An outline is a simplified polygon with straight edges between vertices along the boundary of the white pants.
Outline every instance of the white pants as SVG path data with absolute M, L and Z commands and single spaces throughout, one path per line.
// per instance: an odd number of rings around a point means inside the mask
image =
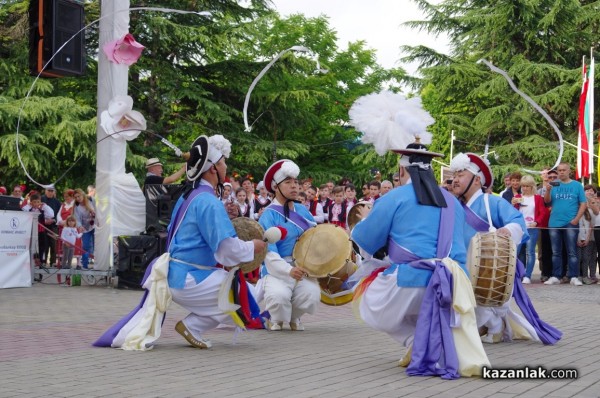
M 475 308 L 475 312 L 477 321 L 477 326 L 480 327 L 484 326 L 488 328 L 487 335 L 494 335 L 502 333 L 502 341 L 511 341 L 514 339 L 530 339 L 536 341 L 540 341 L 534 328 L 526 319 L 511 308 L 511 302 L 515 302 L 513 297 L 507 302 L 499 307 L 487 307 L 479 306 Z
M 387 333 L 397 341 L 406 346 L 411 345 L 413 341 L 418 317 L 426 290 L 426 287 L 397 287 L 397 270 L 390 275 L 379 274 L 375 280 L 369 285 L 361 298 L 359 309 L 361 318 L 373 328 Z M 470 281 L 462 269 L 454 261 L 445 264 L 453 274 L 453 308 L 455 315 L 459 321 L 459 325 L 452 327 L 452 334 L 457 353 L 459 364 L 459 371 L 462 376 L 468 376 L 481 375 L 481 367 L 490 365 L 477 331 L 474 307 L 475 302 Z
M 230 315 L 223 313 L 218 307 L 218 296 L 221 285 L 228 275 L 227 271 L 221 269 L 217 269 L 211 273 L 211 275 L 198 284 L 191 275 L 187 275 L 186 282 L 183 289 L 178 289 L 170 288 L 173 301 L 191 312 L 183 321 L 190 332 L 198 339 L 202 338 L 202 334 L 207 331 L 215 328 L 220 324 L 224 324 L 230 326 L 235 326 L 234 322 Z M 254 289 L 248 285 L 251 293 Z
M 413 340 L 420 308 L 426 289 L 422 287 L 397 287 L 397 274 L 395 272 L 389 275 L 379 274 L 375 280 L 371 283 L 361 298 L 360 307 L 360 315 L 364 322 L 374 329 L 387 333 L 394 339 L 405 346 L 409 346 Z
M 298 320 L 304 313 L 312 314 L 315 312 L 320 300 L 320 288 L 317 282 L 311 278 L 307 278 L 297 281 L 290 277 L 284 280 L 275 277 L 271 275 L 267 275 L 261 279 L 261 286 L 264 296 L 264 303 L 265 309 L 269 312 L 272 322 L 289 322 Z

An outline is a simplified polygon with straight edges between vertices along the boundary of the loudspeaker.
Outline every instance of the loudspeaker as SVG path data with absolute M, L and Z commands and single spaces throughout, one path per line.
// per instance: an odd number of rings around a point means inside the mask
M 136 288 L 141 289 L 141 283 L 147 267 L 154 258 L 158 257 L 159 253 L 158 238 L 155 236 L 141 235 L 139 236 L 119 236 L 118 241 L 118 267 L 116 273 L 118 277 L 118 288 Z
M 146 231 L 150 234 L 166 231 L 167 227 L 170 222 L 174 206 L 184 191 L 186 185 L 178 184 L 167 185 L 163 184 L 150 184 L 144 186 L 144 195 L 146 199 Z
M 51 61 L 40 76 L 47 77 L 79 76 L 84 74 L 85 68 L 85 39 L 84 32 L 77 33 L 84 27 L 85 16 L 82 2 L 67 0 L 31 0 L 29 7 L 29 23 L 30 33 L 29 60 L 30 74 L 37 76 L 48 61 Z
M 20 200 L 20 198 L 12 197 L 13 196 L 0 195 L 0 210 L 4 210 L 21 211 Z

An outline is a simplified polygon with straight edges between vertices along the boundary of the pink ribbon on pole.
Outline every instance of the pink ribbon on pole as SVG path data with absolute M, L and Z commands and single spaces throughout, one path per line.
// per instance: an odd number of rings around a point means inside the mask
M 129 66 L 135 63 L 140 57 L 144 48 L 144 46 L 136 41 L 132 34 L 128 33 L 120 39 L 106 43 L 103 47 L 103 50 L 109 61 L 118 64 L 124 64 Z

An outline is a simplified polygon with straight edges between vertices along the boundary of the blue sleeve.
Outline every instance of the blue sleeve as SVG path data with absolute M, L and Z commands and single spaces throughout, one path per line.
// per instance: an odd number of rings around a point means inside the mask
M 201 235 L 213 252 L 216 252 L 221 241 L 229 237 L 236 237 L 237 234 L 231 222 L 221 201 L 215 197 L 207 194 L 202 194 L 194 200 L 195 204 L 193 211 L 195 210 Z
M 312 222 L 316 222 L 314 218 L 310 212 L 305 206 L 297 204 L 295 204 L 294 208 L 296 209 L 294 210 L 304 218 Z
M 493 205 L 494 198 L 490 195 L 490 205 L 493 216 L 493 223 L 496 228 L 500 228 L 510 223 L 514 223 L 519 224 L 524 234 L 520 243 L 524 243 L 529 240 L 529 236 L 523 215 L 520 211 L 518 211 L 515 207 L 505 200 L 496 199 L 496 206 Z M 492 211 L 494 206 L 496 211 Z
M 455 208 L 455 217 L 453 231 L 452 247 L 451 248 L 449 257 L 456 261 L 466 273 L 468 276 L 469 274 L 466 264 L 467 258 L 467 253 L 465 245 L 464 232 L 464 225 L 466 224 L 465 213 L 457 199 L 456 199 Z
M 368 253 L 372 255 L 382 247 L 386 245 L 390 234 L 394 214 L 398 205 L 393 199 L 393 195 L 386 195 L 375 201 L 373 208 L 367 218 L 357 223 L 352 232 L 352 240 Z

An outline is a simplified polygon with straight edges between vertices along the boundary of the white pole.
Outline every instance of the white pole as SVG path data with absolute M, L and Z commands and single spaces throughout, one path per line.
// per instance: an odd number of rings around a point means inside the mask
M 109 101 L 117 95 L 127 95 L 128 79 L 128 66 L 109 62 L 102 50 L 104 43 L 120 38 L 128 32 L 130 0 L 101 0 L 101 16 L 112 15 L 101 20 L 99 26 L 98 82 L 97 93 L 97 132 L 96 189 L 95 206 L 96 204 L 95 259 L 94 269 L 107 270 L 113 266 L 113 237 L 126 234 L 133 235 L 139 234 L 145 227 L 145 200 L 138 183 L 132 175 L 125 172 L 126 142 L 108 137 L 100 125 L 100 115 L 108 106 Z
M 453 144 L 455 139 L 454 130 L 451 130 L 451 141 L 450 156 L 450 160 L 452 160 L 453 156 Z

